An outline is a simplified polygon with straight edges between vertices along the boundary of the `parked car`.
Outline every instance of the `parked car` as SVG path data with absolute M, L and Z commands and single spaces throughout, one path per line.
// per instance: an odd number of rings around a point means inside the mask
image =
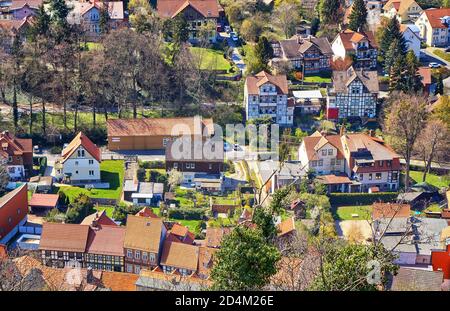
M 236 42 L 240 39 L 239 38 L 236 32 L 231 32 L 230 35 L 231 39 Z
M 449 47 L 445 49 L 445 52 L 449 53 L 450 51 L 450 47 Z
M 231 27 L 228 25 L 227 24 L 224 28 L 226 33 L 230 33 L 231 31 Z
M 435 62 L 430 62 L 428 66 L 431 68 L 440 68 L 441 66 L 441 65 Z
M 41 152 L 41 150 L 39 146 L 38 145 L 34 145 L 33 148 L 33 153 L 38 154 L 42 153 Z
M 223 147 L 224 145 L 224 150 L 225 152 L 230 151 L 232 150 L 230 149 L 232 149 L 230 144 L 228 142 L 224 142 Z
M 241 149 L 241 148 L 238 144 L 234 144 L 233 149 L 235 151 L 240 151 Z

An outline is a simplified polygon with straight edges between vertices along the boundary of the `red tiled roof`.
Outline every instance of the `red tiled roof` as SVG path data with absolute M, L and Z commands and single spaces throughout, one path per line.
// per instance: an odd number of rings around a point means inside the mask
M 199 251 L 199 247 L 197 246 L 167 241 L 164 243 L 163 250 L 161 258 L 161 265 L 169 266 L 177 268 L 182 268 L 190 270 L 195 271 L 197 270 Z
M 81 223 L 83 225 L 88 225 L 90 226 L 94 224 L 95 221 L 98 225 L 108 225 L 117 226 L 117 225 L 112 219 L 107 216 L 106 211 L 107 210 L 101 210 L 103 211 L 93 213 L 93 214 L 86 216 Z
M 248 76 L 245 81 L 248 90 L 248 94 L 259 94 L 259 87 L 266 83 L 274 84 L 279 94 L 288 94 L 288 85 L 286 75 L 272 75 L 264 71 L 262 71 L 254 76 Z
M 151 208 L 145 207 L 141 209 L 135 216 L 146 217 L 155 218 L 159 218 L 152 210 Z
M 203 119 L 200 117 L 184 117 L 182 118 L 152 118 L 130 119 L 108 119 L 107 124 L 108 136 L 172 136 L 172 131 L 175 126 L 179 126 L 188 127 L 191 133 L 197 135 L 203 134 L 204 128 L 207 128 L 209 135 L 214 134 L 213 119 Z
M 350 51 L 354 50 L 352 43 L 353 42 L 357 43 L 358 42 L 364 39 L 366 39 L 369 41 L 369 45 L 374 48 L 377 48 L 377 45 L 373 32 L 369 31 L 365 32 L 356 32 L 349 29 L 346 30 L 338 34 L 344 46 L 345 50 Z
M 38 9 L 39 6 L 43 4 L 43 0 L 13 0 L 11 5 L 9 8 L 9 10 L 14 10 L 23 8 L 26 4 L 27 5 L 31 8 Z
M 183 11 L 189 6 L 206 18 L 215 18 L 219 17 L 219 13 L 222 9 L 220 5 L 217 0 L 157 0 L 157 11 L 160 17 L 173 18 Z
M 436 9 L 432 8 L 434 9 L 428 9 L 424 11 L 430 23 L 432 28 L 447 28 L 448 26 L 442 23 L 440 19 L 441 18 L 445 16 L 450 16 L 450 8 L 446 8 Z
M 421 81 L 424 86 L 429 85 L 433 82 L 432 81 L 431 68 L 427 67 L 419 67 L 418 70 L 418 72 L 422 78 Z
M 59 196 L 58 194 L 48 194 L 34 193 L 29 203 L 29 206 L 34 207 L 32 206 L 39 207 L 52 207 L 52 208 L 56 207 L 58 202 Z
M 321 176 L 317 176 L 317 177 L 322 183 L 327 185 L 340 184 L 351 184 L 352 182 L 348 177 L 347 175 L 319 175 Z
M 42 232 L 39 249 L 44 250 L 66 251 L 73 252 L 85 252 L 90 227 L 86 225 L 72 224 L 50 223 L 44 223 L 42 228 Z
M 185 237 L 188 231 L 189 231 L 187 227 L 179 224 L 177 223 L 175 223 L 172 228 L 171 231 L 171 233 L 177 236 L 184 237 Z
M 0 133 L 0 143 L 1 147 L 0 152 L 3 152 L 3 148 L 7 148 L 6 154 L 10 155 L 22 156 L 25 153 L 32 153 L 32 139 L 25 139 L 17 138 L 9 132 L 5 131 L 5 132 Z M 1 27 L 1 21 L 0 19 L 0 29 Z
M 396 218 L 409 217 L 410 215 L 410 205 L 408 204 L 385 203 L 384 203 L 374 203 L 372 206 L 372 216 L 374 220 L 381 218 L 389 218 L 393 217 Z
M 139 275 L 130 273 L 118 272 L 103 271 L 101 279 L 103 286 L 112 290 L 113 291 L 135 291 L 136 289 L 135 284 L 139 277 Z
M 101 163 L 101 153 L 100 148 L 99 148 L 85 135 L 81 132 L 70 142 L 70 143 L 62 152 L 62 163 L 63 163 L 81 146 L 96 160 Z
M 87 253 L 117 256 L 124 256 L 124 249 L 123 247 L 125 235 L 125 227 L 114 226 L 100 225 L 98 227 L 94 227 L 89 230 L 89 234 L 86 249 Z
M 308 137 L 305 137 L 303 140 L 305 147 L 307 156 L 309 161 L 318 159 L 316 152 L 321 149 L 316 149 L 320 141 L 321 148 L 328 143 L 337 149 L 337 159 L 344 159 L 344 152 L 342 144 L 339 135 L 325 135 L 323 136 L 318 132 Z

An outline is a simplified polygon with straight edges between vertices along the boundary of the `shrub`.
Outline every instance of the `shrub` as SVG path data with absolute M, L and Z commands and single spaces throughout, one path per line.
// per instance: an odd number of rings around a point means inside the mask
M 73 202 L 70 204 L 68 209 L 66 213 L 66 222 L 69 223 L 79 224 L 85 217 L 95 212 L 95 211 L 89 197 L 83 194 L 81 194 L 75 198 Z
M 143 168 L 139 168 L 137 171 L 137 177 L 138 181 L 143 182 L 145 181 L 146 177 L 146 170 Z
M 375 202 L 381 201 L 384 202 L 392 202 L 397 198 L 398 194 L 397 192 L 381 192 L 377 193 L 334 193 L 330 194 L 330 203 L 333 205 L 348 205 L 350 201 L 352 205 L 369 205 Z
M 50 153 L 53 154 L 61 154 L 62 150 L 62 147 L 60 146 L 54 146 L 50 149 Z
M 165 169 L 165 162 L 163 161 L 139 161 L 139 166 L 140 168 L 149 169 Z
M 132 205 L 130 206 L 122 203 L 122 204 L 117 205 L 114 210 L 112 217 L 114 220 L 119 221 L 125 224 L 126 223 L 127 215 L 132 214 L 130 215 L 134 215 L 137 213 L 141 210 L 141 207 L 139 206 Z
M 191 208 L 185 208 L 181 209 L 170 209 L 168 214 L 169 218 L 175 219 L 188 220 L 202 220 L 206 213 L 207 209 Z

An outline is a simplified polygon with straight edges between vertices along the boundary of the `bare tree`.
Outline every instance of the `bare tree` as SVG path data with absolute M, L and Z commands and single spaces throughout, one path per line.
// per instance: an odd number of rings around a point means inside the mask
M 291 36 L 295 33 L 295 26 L 299 23 L 301 18 L 299 12 L 299 7 L 295 3 L 291 2 L 284 1 L 276 7 L 274 14 L 275 20 L 275 24 L 280 27 L 282 31 L 285 36 L 285 38 L 289 38 Z
M 388 133 L 388 141 L 398 152 L 402 154 L 406 162 L 405 188 L 409 190 L 410 184 L 410 163 L 416 141 L 423 129 L 425 125 L 427 114 L 426 105 L 427 107 L 427 99 L 420 96 L 409 95 L 402 93 L 394 95 L 393 99 L 386 112 L 386 117 L 384 121 L 384 128 L 387 135 Z
M 440 156 L 448 154 L 450 150 L 449 131 L 447 127 L 442 120 L 429 120 L 424 129 L 419 136 L 415 148 L 415 150 L 418 155 L 424 162 L 425 167 L 424 169 L 422 181 L 425 182 L 427 174 L 431 170 L 431 165 L 434 159 L 439 159 Z

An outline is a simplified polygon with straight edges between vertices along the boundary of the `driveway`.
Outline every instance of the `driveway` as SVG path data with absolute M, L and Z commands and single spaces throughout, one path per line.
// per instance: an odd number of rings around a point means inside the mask
M 428 48 L 426 49 L 421 49 L 420 56 L 420 61 L 421 61 L 423 65 L 428 66 L 429 63 L 431 62 L 435 62 L 443 66 L 445 66 L 449 68 L 450 70 L 450 62 L 447 61 L 434 54 L 431 50 L 435 48 Z
M 223 32 L 219 34 L 223 39 L 228 41 L 227 42 L 229 47 L 233 48 L 232 52 L 231 59 L 235 65 L 243 72 L 241 73 L 245 73 L 246 68 L 246 64 L 244 63 L 242 55 L 239 52 L 238 47 L 238 43 L 237 43 L 230 38 L 230 35 L 225 32 Z

